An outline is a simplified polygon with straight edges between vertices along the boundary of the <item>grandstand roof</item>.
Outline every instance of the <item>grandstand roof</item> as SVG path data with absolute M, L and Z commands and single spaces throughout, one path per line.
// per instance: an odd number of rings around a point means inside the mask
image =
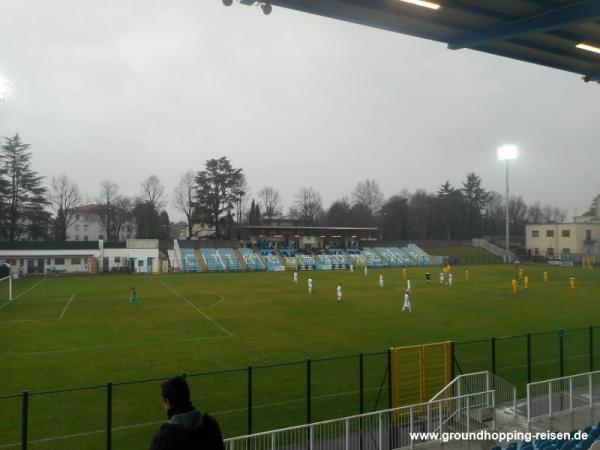
M 427 0 L 431 3 L 439 5 L 438 10 L 412 4 L 416 0 L 265 0 L 267 3 L 332 18 L 446 43 L 450 49 L 458 50 L 467 48 L 579 74 L 587 81 L 600 81 L 600 0 Z M 575 47 L 580 43 L 592 46 L 591 51 Z M 245 4 L 252 4 L 255 0 L 239 0 Z M 599 54 L 594 52 L 594 47 L 598 49 Z
M 323 226 L 279 226 L 257 225 L 241 225 L 237 228 L 244 229 L 262 229 L 267 230 L 271 229 L 276 230 L 326 230 L 349 231 L 378 231 L 378 227 L 345 227 Z

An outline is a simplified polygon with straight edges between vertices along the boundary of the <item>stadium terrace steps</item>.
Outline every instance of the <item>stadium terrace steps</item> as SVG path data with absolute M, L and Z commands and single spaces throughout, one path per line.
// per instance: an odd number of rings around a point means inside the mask
M 239 271 L 243 269 L 239 261 L 235 252 L 232 248 L 221 248 L 217 250 L 216 255 L 227 272 L 228 271 Z
M 200 264 L 193 249 L 184 247 L 180 249 L 182 261 L 181 267 L 183 272 L 200 272 L 201 268 Z
M 234 250 L 238 261 L 243 271 L 244 270 L 249 270 L 249 269 L 248 265 L 243 257 L 243 256 L 240 249 L 238 248 L 237 248 Z
M 195 249 L 195 254 L 197 258 L 200 265 L 202 271 L 207 271 L 207 268 L 206 263 L 204 259 L 201 254 L 199 249 Z
M 210 272 L 221 271 L 225 271 L 226 269 L 218 254 L 216 249 L 212 248 L 204 248 L 200 250 L 204 259 L 206 263 L 207 269 Z
M 266 264 L 262 257 L 249 248 L 240 248 L 239 251 L 242 256 L 249 270 L 255 270 L 253 271 L 262 270 L 266 270 Z

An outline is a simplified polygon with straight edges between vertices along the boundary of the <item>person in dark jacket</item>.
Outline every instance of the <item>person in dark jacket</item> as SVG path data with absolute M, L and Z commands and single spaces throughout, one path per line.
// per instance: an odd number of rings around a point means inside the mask
M 150 446 L 150 450 L 224 450 L 224 444 L 220 428 L 216 420 L 208 414 L 196 410 L 190 400 L 190 392 L 186 380 L 180 376 L 168 379 L 161 386 L 161 393 L 168 418 L 167 423 L 163 424 L 154 436 Z

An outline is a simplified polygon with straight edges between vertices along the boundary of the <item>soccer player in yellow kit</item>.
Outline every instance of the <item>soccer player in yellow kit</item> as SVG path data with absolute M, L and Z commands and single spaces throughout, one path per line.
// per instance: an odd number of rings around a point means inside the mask
M 514 295 L 516 295 L 518 288 L 518 283 L 516 279 L 514 278 L 513 278 L 511 283 L 513 294 Z
M 544 271 L 543 274 L 544 283 L 548 283 L 549 279 L 548 272 L 546 271 Z

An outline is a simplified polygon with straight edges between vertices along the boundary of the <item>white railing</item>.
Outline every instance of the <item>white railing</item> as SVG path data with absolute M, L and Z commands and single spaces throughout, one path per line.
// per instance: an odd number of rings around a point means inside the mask
M 441 433 L 452 432 L 468 433 L 488 429 L 495 429 L 495 391 L 485 391 L 479 393 L 444 399 L 386 410 L 341 418 L 227 439 L 225 443 L 226 450 L 275 450 L 284 448 L 301 450 L 380 450 L 392 448 L 412 448 L 418 443 L 438 441 L 442 439 Z M 432 436 L 411 436 L 411 433 L 438 433 L 437 439 Z
M 445 387 L 430 400 L 433 401 L 445 398 L 457 397 L 491 391 L 495 391 L 495 403 L 497 408 L 502 408 L 517 416 L 517 391 L 516 387 L 505 380 L 488 371 L 482 371 L 482 372 L 460 375 L 456 377 Z
M 513 259 L 513 254 L 510 252 L 507 253 L 506 250 L 499 247 L 491 243 L 486 240 L 477 238 L 472 238 L 472 246 L 482 248 L 497 256 L 502 257 L 504 262 L 511 262 Z
M 531 383 L 527 384 L 527 418 L 528 422 L 541 417 L 551 417 L 583 408 L 591 408 L 596 404 L 600 403 L 600 371 L 595 371 L 581 374 Z
M 177 240 L 175 238 L 174 243 L 174 248 L 173 248 L 177 262 L 177 263 L 179 267 L 183 272 L 183 262 L 180 247 Z

